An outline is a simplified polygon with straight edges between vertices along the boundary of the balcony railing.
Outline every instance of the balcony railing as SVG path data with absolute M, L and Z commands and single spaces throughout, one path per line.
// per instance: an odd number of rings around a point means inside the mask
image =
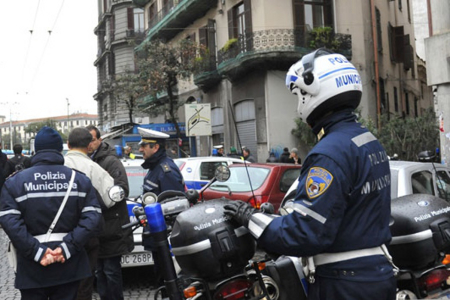
M 308 50 L 312 50 L 310 46 L 311 38 L 307 31 L 290 29 L 272 29 L 270 30 L 256 31 L 239 36 L 236 42 L 227 49 L 220 49 L 218 52 L 218 63 L 221 64 L 228 60 L 236 58 L 239 55 L 245 55 L 245 53 L 259 53 L 279 51 L 284 52 L 297 52 L 301 49 Z M 333 38 L 340 42 L 340 48 L 337 52 L 341 52 L 350 59 L 351 53 L 351 35 L 339 34 L 335 34 Z
M 162 7 L 162 9 L 157 12 L 158 13 L 151 18 L 150 19 L 148 25 L 148 29 L 150 29 L 154 27 L 157 24 L 166 16 L 179 4 L 180 0 L 172 0 Z

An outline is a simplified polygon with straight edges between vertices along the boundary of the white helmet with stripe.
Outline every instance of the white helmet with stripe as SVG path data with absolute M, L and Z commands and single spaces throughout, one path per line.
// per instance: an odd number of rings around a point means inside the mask
M 334 53 L 324 48 L 321 48 L 306 55 L 289 69 L 286 79 L 286 85 L 290 91 L 298 96 L 298 113 L 302 121 L 308 124 L 312 125 L 327 113 L 345 108 L 349 108 L 356 109 L 360 102 L 362 93 L 362 85 L 361 78 L 357 70 L 343 55 Z

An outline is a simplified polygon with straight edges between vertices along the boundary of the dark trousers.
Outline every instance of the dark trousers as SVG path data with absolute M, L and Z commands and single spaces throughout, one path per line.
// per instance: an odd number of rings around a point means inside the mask
M 121 256 L 115 256 L 117 257 L 105 258 L 99 258 L 97 262 L 96 278 L 97 280 L 97 290 L 102 300 L 124 300 L 123 293 L 122 271 L 121 268 Z
M 69 283 L 60 285 L 43 288 L 25 289 L 20 290 L 21 294 L 21 299 L 24 300 L 75 300 L 77 296 L 77 292 L 79 284 L 79 281 L 75 281 Z
M 396 281 L 395 277 L 380 281 L 370 282 L 364 281 L 366 282 L 344 280 L 335 278 L 331 278 L 316 276 L 316 280 L 315 283 L 309 285 L 309 289 L 308 300 L 320 300 L 324 299 L 329 300 L 362 300 L 360 299 L 369 300 L 396 300 Z
M 95 275 L 95 271 L 97 266 L 97 262 L 99 251 L 100 246 L 98 238 L 94 237 L 96 238 L 91 238 L 88 242 L 84 247 L 87 253 L 90 267 L 92 274 L 91 276 L 80 281 L 78 292 L 77 300 L 92 300 L 92 296 L 94 288 Z

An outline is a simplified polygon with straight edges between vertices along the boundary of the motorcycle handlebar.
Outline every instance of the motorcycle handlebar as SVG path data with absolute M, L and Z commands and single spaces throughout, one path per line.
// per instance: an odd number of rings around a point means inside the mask
M 122 229 L 126 229 L 137 225 L 141 223 L 139 222 L 141 221 L 137 220 L 135 221 L 134 221 L 130 223 L 126 224 L 121 227 Z

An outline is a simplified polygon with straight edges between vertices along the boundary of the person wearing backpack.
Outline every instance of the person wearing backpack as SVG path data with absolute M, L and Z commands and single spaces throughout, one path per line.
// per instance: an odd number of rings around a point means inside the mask
M 14 157 L 6 161 L 6 163 L 4 169 L 4 174 L 5 178 L 9 177 L 12 174 L 17 171 L 28 168 L 31 166 L 31 160 L 29 157 L 22 155 L 22 152 L 23 148 L 21 144 L 16 144 L 13 146 L 14 156 Z

